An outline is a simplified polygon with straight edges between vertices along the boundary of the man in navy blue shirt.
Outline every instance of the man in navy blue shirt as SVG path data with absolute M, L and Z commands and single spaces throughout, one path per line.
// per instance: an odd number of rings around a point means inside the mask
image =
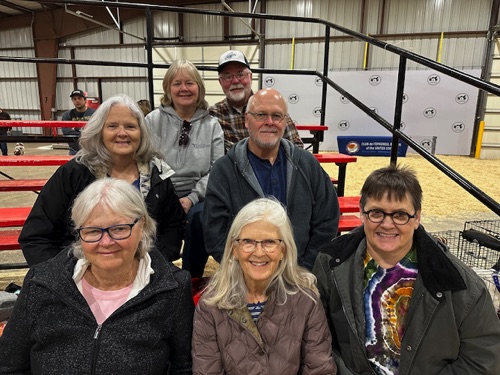
M 283 137 L 288 117 L 286 101 L 280 93 L 273 89 L 262 89 L 249 98 L 245 114 L 245 126 L 248 130 L 250 136 L 240 141 L 223 157 L 216 162 L 211 171 L 205 198 L 204 225 L 207 252 L 220 262 L 224 249 L 227 233 L 234 217 L 245 204 L 260 197 L 273 197 L 281 202 L 286 208 L 293 227 L 298 253 L 298 263 L 306 268 L 311 269 L 320 248 L 336 236 L 338 227 L 339 213 L 338 200 L 330 178 L 311 153 L 298 147 Z

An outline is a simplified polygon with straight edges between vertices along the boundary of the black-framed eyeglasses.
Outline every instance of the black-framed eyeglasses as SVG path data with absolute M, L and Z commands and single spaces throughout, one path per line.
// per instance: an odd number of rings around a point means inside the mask
M 190 140 L 189 133 L 192 127 L 192 124 L 189 122 L 184 120 L 182 125 L 181 132 L 179 139 L 179 146 L 187 146 Z
M 90 227 L 81 227 L 76 229 L 80 239 L 85 242 L 92 243 L 97 242 L 101 240 L 105 232 L 107 232 L 110 238 L 116 240 L 122 240 L 126 239 L 130 237 L 132 233 L 132 229 L 136 223 L 141 219 L 137 218 L 133 223 L 129 224 L 119 224 L 111 226 L 106 228 L 96 227 L 88 226 Z
M 279 239 L 270 239 L 258 240 L 245 238 L 241 239 L 238 238 L 234 240 L 239 243 L 241 250 L 247 253 L 250 253 L 256 250 L 258 244 L 260 244 L 262 249 L 267 253 L 273 253 L 278 249 L 279 245 L 283 240 Z
M 269 116 L 273 122 L 277 123 L 282 121 L 286 116 L 286 114 L 278 113 L 274 113 L 270 114 L 263 112 L 249 112 L 248 110 L 247 114 L 248 113 L 254 117 L 257 121 L 265 121 Z
M 219 77 L 222 81 L 227 83 L 231 82 L 235 77 L 238 81 L 241 81 L 245 79 L 250 73 L 251 72 L 245 71 L 240 71 L 240 72 L 233 74 L 220 74 Z
M 389 216 L 392 220 L 394 224 L 399 225 L 404 225 L 408 223 L 412 219 L 416 217 L 416 213 L 412 215 L 404 211 L 398 211 L 391 213 L 387 213 L 381 210 L 377 209 L 374 209 L 366 211 L 362 211 L 372 223 L 379 223 L 383 222 L 386 216 Z

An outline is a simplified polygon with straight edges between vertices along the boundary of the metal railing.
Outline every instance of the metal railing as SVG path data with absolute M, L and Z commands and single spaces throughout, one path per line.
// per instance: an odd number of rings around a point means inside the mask
M 347 98 L 356 106 L 392 134 L 391 164 L 397 162 L 398 141 L 401 140 L 496 214 L 500 216 L 500 204 L 477 187 L 426 150 L 413 140 L 400 129 L 407 61 L 409 60 L 435 70 L 453 78 L 500 97 L 500 86 L 494 84 L 422 56 L 366 35 L 318 18 L 274 15 L 253 13 L 231 12 L 145 4 L 124 2 L 72 0 L 71 5 L 79 4 L 89 6 L 139 9 L 145 11 L 147 36 L 145 41 L 147 53 L 147 63 L 76 60 L 53 58 L 30 58 L 0 57 L 0 61 L 93 65 L 121 66 L 147 68 L 150 101 L 154 104 L 153 77 L 153 70 L 157 68 L 168 68 L 169 64 L 157 64 L 153 62 L 152 53 L 154 43 L 152 12 L 157 11 L 181 13 L 210 15 L 224 17 L 237 17 L 289 22 L 294 22 L 320 24 L 325 26 L 323 71 L 319 72 L 315 70 L 296 70 L 255 68 L 253 72 L 295 75 L 315 75 L 323 81 L 322 91 L 320 124 L 325 125 L 327 87 L 331 87 Z M 399 62 L 397 88 L 393 125 L 380 116 L 359 100 L 341 87 L 328 77 L 329 69 L 329 51 L 331 39 L 331 28 L 356 39 L 395 54 L 399 55 Z M 216 71 L 216 67 L 206 66 L 198 66 L 198 70 Z M 42 3 L 57 3 L 52 1 L 38 0 Z M 254 44 L 260 42 L 253 39 Z M 221 41 L 221 45 L 228 44 Z

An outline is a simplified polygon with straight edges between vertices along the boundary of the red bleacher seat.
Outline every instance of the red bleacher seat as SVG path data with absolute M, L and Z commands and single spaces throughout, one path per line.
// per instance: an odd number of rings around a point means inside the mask
M 0 180 L 0 191 L 8 192 L 19 191 L 40 191 L 47 181 L 47 179 L 16 179 L 12 180 Z

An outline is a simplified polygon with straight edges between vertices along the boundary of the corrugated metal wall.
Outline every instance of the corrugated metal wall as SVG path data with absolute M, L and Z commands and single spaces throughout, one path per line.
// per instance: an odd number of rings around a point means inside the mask
M 11 117 L 31 120 L 40 118 L 40 108 L 36 68 L 36 64 L 28 63 L 0 62 L 0 107 L 8 110 Z M 33 40 L 31 28 L 22 28 L 14 30 L 8 30 L 0 33 L 0 55 L 11 57 L 34 57 Z
M 344 27 L 371 35 L 386 34 L 444 33 L 442 56 L 441 62 L 460 69 L 481 67 L 482 63 L 486 34 L 482 37 L 460 38 L 446 35 L 446 32 L 487 30 L 493 0 L 384 0 L 367 0 L 364 11 L 361 0 L 323 1 L 308 0 L 300 1 L 283 0 L 268 2 L 268 13 L 284 15 L 322 18 Z M 359 42 L 336 41 L 329 47 L 333 55 L 329 66 L 331 70 L 350 70 L 363 68 L 364 56 L 364 47 Z M 324 27 L 317 25 L 268 21 L 266 25 L 266 38 L 287 38 L 316 37 L 324 35 Z M 439 36 L 411 38 L 394 38 L 385 41 L 435 60 L 438 54 Z M 294 64 L 297 69 L 322 69 L 324 42 L 308 42 L 303 54 L 297 45 Z M 369 69 L 397 69 L 398 59 L 377 48 L 370 48 L 368 64 Z M 289 61 L 291 55 L 289 42 L 285 44 L 268 46 L 266 52 L 269 58 L 265 65 L 276 68 Z M 408 68 L 422 68 L 410 61 Z M 343 36 L 341 32 L 333 31 L 332 36 Z M 274 56 L 280 56 L 278 63 Z
M 271 0 L 266 2 L 268 14 L 276 14 L 322 18 L 348 28 L 373 35 L 380 34 L 397 34 L 386 41 L 436 60 L 439 47 L 439 33 L 444 32 L 442 62 L 460 69 L 482 67 L 486 35 L 465 37 L 447 36 L 449 32 L 487 30 L 493 0 L 299 0 Z M 325 27 L 320 25 L 267 20 L 266 25 L 266 46 L 264 66 L 268 68 L 289 68 L 293 62 L 295 69 L 323 69 L 324 37 Z M 92 96 L 102 95 L 101 100 L 119 92 L 131 93 L 137 100 L 148 96 L 145 69 L 78 65 L 60 65 L 57 72 L 58 76 L 56 108 L 59 112 L 72 106 L 68 96 L 74 85 L 85 90 Z M 196 64 L 215 65 L 220 51 L 229 47 L 223 43 L 223 20 L 215 16 L 184 14 L 184 30 L 179 31 L 179 19 L 177 13 L 154 13 L 153 24 L 156 37 L 173 38 L 183 35 L 184 41 L 200 43 L 197 47 L 181 48 L 170 47 L 162 50 L 167 63 L 177 56 L 196 56 Z M 124 31 L 132 35 L 124 34 L 122 39 L 117 31 L 105 29 L 78 35 L 61 40 L 59 57 L 70 58 L 73 52 L 76 59 L 85 59 L 144 62 L 146 58 L 145 50 L 138 38 L 144 38 L 146 26 L 143 19 L 124 22 Z M 0 107 L 18 109 L 25 119 L 39 116 L 38 90 L 35 65 L 27 63 L 17 64 L 0 62 Z M 347 39 L 336 39 L 330 46 L 330 71 L 362 69 L 365 59 L 365 44 Z M 29 28 L 0 32 L 0 54 L 10 56 L 34 56 L 32 34 Z M 367 69 L 396 69 L 399 58 L 372 46 L 368 52 Z M 238 18 L 229 18 L 230 35 L 247 35 L 251 33 L 247 25 Z M 217 93 L 216 74 L 206 71 L 207 87 L 212 94 Z M 242 2 L 228 4 L 237 12 L 248 12 L 248 3 Z M 225 10 L 221 4 L 199 5 L 199 9 Z M 436 35 L 409 38 L 401 34 L 423 33 L 435 32 Z M 218 47 L 202 46 L 205 41 L 222 41 Z M 292 62 L 292 38 L 296 38 L 295 58 Z M 342 37 L 341 33 L 333 30 L 332 37 Z M 255 24 L 258 32 L 261 21 L 257 20 Z M 418 68 L 415 64 L 409 62 L 409 68 Z M 162 77 L 163 72 L 155 72 L 155 76 Z

